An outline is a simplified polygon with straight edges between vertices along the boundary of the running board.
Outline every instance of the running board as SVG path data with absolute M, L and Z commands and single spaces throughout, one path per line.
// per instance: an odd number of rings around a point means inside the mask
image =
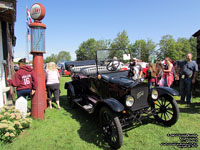
M 73 101 L 79 106 L 90 114 L 93 113 L 94 109 L 94 105 L 90 103 L 88 104 L 83 104 L 85 105 L 81 104 L 82 100 L 82 98 L 75 98 Z

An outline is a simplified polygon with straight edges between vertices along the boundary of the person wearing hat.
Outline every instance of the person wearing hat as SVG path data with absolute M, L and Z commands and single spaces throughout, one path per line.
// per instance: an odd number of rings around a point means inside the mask
M 133 62 L 132 63 L 133 67 L 132 72 L 136 81 L 136 79 L 141 79 L 143 74 L 142 70 L 142 66 L 139 64 L 138 63 L 138 59 L 137 58 L 133 58 Z
M 19 70 L 14 74 L 13 79 L 14 80 L 9 79 L 7 80 L 9 84 L 15 87 L 16 87 L 17 92 L 17 96 L 18 98 L 22 96 L 26 98 L 26 96 L 34 95 L 35 91 L 37 87 L 37 80 L 36 75 L 32 67 L 28 66 L 26 66 L 26 59 L 24 58 L 18 61 L 19 66 Z

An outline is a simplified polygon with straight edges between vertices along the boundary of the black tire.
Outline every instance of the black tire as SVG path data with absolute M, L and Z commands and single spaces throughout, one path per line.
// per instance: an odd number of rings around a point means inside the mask
M 75 108 L 75 102 L 73 100 L 72 92 L 69 88 L 67 91 L 67 97 L 68 103 L 71 108 Z
M 119 119 L 115 113 L 108 108 L 106 107 L 102 107 L 100 111 L 100 124 L 104 135 L 106 140 L 112 148 L 117 149 L 121 147 L 123 142 L 123 134 L 121 124 L 119 120 Z
M 154 116 L 157 121 L 162 123 L 167 126 L 170 126 L 176 123 L 179 117 L 179 110 L 178 106 L 176 102 L 171 96 L 167 95 L 164 95 L 160 96 L 157 100 L 157 104 L 153 104 L 153 108 L 156 114 L 155 116 L 154 114 Z

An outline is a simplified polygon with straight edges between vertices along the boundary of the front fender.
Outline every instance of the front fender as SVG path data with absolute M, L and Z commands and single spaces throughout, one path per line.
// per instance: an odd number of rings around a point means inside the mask
M 107 104 L 114 112 L 122 112 L 120 111 L 124 110 L 124 106 L 117 100 L 113 98 L 107 98 L 109 99 L 104 99 L 103 102 Z
M 158 92 L 159 96 L 166 94 L 173 96 L 178 96 L 179 94 L 180 93 L 172 88 L 168 87 L 156 87 L 154 88 L 152 88 L 150 93 L 151 93 L 153 89 L 156 89 Z

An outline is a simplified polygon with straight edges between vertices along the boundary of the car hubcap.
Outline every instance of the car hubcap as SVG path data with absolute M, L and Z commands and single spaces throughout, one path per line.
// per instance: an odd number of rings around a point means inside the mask
M 171 119 L 173 115 L 173 108 L 172 104 L 163 97 L 161 97 L 158 101 L 157 105 L 156 103 L 155 105 L 156 111 L 158 115 L 161 119 L 166 121 Z

